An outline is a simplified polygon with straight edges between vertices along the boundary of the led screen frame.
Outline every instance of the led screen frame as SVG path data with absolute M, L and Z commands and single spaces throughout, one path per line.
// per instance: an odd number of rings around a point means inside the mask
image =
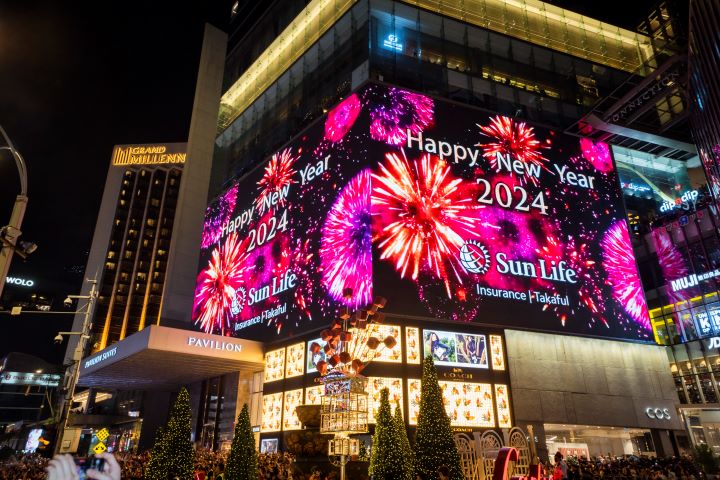
M 387 313 L 450 320 L 460 323 L 488 323 L 510 328 L 650 342 L 652 335 L 647 308 L 631 245 L 617 172 L 608 144 L 568 135 L 511 118 L 391 86 L 368 83 L 350 95 L 258 167 L 234 181 L 207 206 L 192 317 L 196 327 L 206 332 L 264 341 L 324 328 L 340 307 L 363 308 L 378 294 L 388 297 Z M 351 287 L 353 294 L 345 298 L 345 288 Z

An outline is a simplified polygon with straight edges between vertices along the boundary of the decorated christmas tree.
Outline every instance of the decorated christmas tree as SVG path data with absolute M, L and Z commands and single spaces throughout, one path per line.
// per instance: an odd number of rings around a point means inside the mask
M 230 451 L 227 462 L 225 473 L 226 480 L 256 480 L 258 477 L 258 462 L 257 453 L 255 447 L 255 441 L 251 426 L 247 404 L 246 403 L 238 417 Z
M 157 431 L 149 462 L 148 462 L 144 477 L 149 480 L 167 480 L 167 455 L 164 447 L 166 444 L 164 440 L 165 434 L 164 427 L 160 427 Z
M 403 452 L 397 445 L 398 437 L 388 398 L 388 389 L 384 388 L 381 392 L 380 406 L 376 418 L 375 432 L 373 437 L 371 459 L 370 457 L 369 474 L 375 480 L 405 480 Z
M 191 437 L 191 412 L 189 395 L 187 389 L 183 387 L 180 392 L 176 401 L 173 407 L 171 417 L 166 430 L 166 452 L 168 467 L 168 472 L 171 478 L 177 478 L 180 480 L 193 480 L 194 458 L 194 452 Z
M 184 480 L 193 480 L 194 455 L 193 446 L 191 440 L 191 416 L 189 396 L 187 389 L 182 388 L 172 408 L 169 421 L 157 434 L 150 461 L 144 477 L 150 480 L 165 480 L 169 478 Z
M 404 420 L 399 402 L 397 402 L 393 419 L 396 433 L 396 444 L 402 452 L 403 460 L 403 473 L 402 480 L 412 480 L 414 468 L 414 456 L 410 445 Z
M 460 463 L 460 458 L 454 440 L 449 418 L 444 408 L 442 392 L 438 383 L 437 372 L 432 359 L 429 355 L 424 359 L 421 392 L 421 397 L 415 444 L 415 474 L 427 480 L 438 480 L 438 469 L 443 466 L 447 468 L 449 472 L 450 480 L 463 480 L 463 475 Z

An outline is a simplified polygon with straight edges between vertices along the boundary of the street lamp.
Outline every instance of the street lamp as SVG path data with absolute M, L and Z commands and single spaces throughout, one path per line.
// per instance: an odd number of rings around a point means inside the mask
M 17 253 L 24 258 L 38 247 L 27 245 L 18 250 L 16 246 L 17 239 L 22 233 L 20 229 L 27 205 L 28 201 L 27 192 L 27 171 L 25 163 L 22 157 L 15 147 L 3 128 L 0 125 L 0 132 L 7 146 L 0 147 L 0 150 L 9 150 L 15 160 L 20 179 L 20 193 L 16 197 L 9 224 L 0 230 L 0 296 L 1 296 L 9 268 L 13 253 Z
M 64 385 L 67 385 L 61 411 L 60 409 L 61 416 L 58 426 L 57 440 L 54 453 L 58 453 L 61 447 L 64 435 L 66 431 L 72 402 L 79 376 L 81 361 L 85 352 L 86 343 L 90 336 L 92 325 L 92 313 L 98 293 L 96 289 L 97 280 L 88 280 L 91 284 L 91 288 L 88 295 L 68 295 L 64 302 L 66 305 L 71 304 L 74 299 L 85 299 L 89 302 L 84 306 L 84 319 L 81 331 L 77 332 L 58 332 L 54 340 L 57 343 L 62 343 L 63 339 L 63 335 L 78 335 L 79 339 L 72 358 L 73 362 L 66 368 Z M 83 311 L 82 307 L 75 313 Z

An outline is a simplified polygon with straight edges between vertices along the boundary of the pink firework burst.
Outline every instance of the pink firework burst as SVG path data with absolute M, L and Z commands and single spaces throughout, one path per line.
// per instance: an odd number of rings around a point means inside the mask
M 406 142 L 408 130 L 413 134 L 421 132 L 432 123 L 434 104 L 431 98 L 421 95 L 390 87 L 383 95 L 373 95 L 373 90 L 368 88 L 368 94 L 372 97 L 370 113 L 371 122 L 370 129 L 370 138 L 397 146 Z
M 527 169 L 525 177 L 537 185 L 540 168 L 547 170 L 545 164 L 548 160 L 541 154 L 541 149 L 548 148 L 548 142 L 543 143 L 536 138 L 533 127 L 528 126 L 525 122 L 517 122 L 510 118 L 503 116 L 496 116 L 490 119 L 490 124 L 483 126 L 478 124 L 481 133 L 494 140 L 490 142 L 475 144 L 483 149 L 483 155 L 489 162 L 493 169 L 497 169 L 497 155 L 509 156 L 513 159 L 519 160 L 529 165 L 534 165 L 535 170 Z M 536 175 L 531 174 L 536 171 Z
M 600 243 L 603 250 L 603 265 L 608 275 L 608 283 L 611 287 L 613 296 L 635 322 L 646 330 L 650 330 L 649 315 L 640 279 L 638 274 L 632 247 L 627 226 L 625 220 L 618 220 L 606 231 Z
M 206 211 L 201 243 L 201 248 L 206 249 L 218 242 L 221 236 L 223 225 L 228 222 L 235 208 L 238 188 L 237 183 L 226 191 L 207 207 Z
M 267 204 L 266 197 L 268 200 L 272 194 L 279 193 L 278 205 L 284 206 L 290 185 L 298 182 L 292 178 L 296 172 L 292 167 L 297 158 L 292 156 L 290 147 L 281 152 L 274 154 L 265 169 L 264 175 L 257 183 L 260 193 L 256 201 L 256 206 L 261 214 L 264 212 Z
M 682 254 L 673 243 L 668 233 L 663 229 L 654 229 L 652 232 L 652 238 L 658 258 L 659 263 L 666 283 L 670 283 L 673 280 L 683 278 L 689 274 L 689 269 L 685 260 Z M 676 292 L 671 288 L 667 288 L 667 295 L 670 302 L 674 303 L 697 294 L 696 288 L 680 292 Z
M 323 301 L 319 299 L 320 295 L 315 295 L 315 288 L 316 282 L 313 281 L 317 268 L 313 260 L 314 255 L 310 240 L 306 240 L 302 241 L 298 239 L 290 250 L 289 261 L 294 273 L 298 276 L 299 281 L 293 295 L 296 309 L 307 317 L 308 320 L 312 320 L 311 307 L 315 307 L 322 306 Z M 280 323 L 277 327 L 279 333 L 282 326 Z
M 346 135 L 353 125 L 361 110 L 361 102 L 356 94 L 353 94 L 344 100 L 328 113 L 327 119 L 325 123 L 325 138 L 334 143 L 339 141 Z
M 322 231 L 320 254 L 323 283 L 332 298 L 354 308 L 369 304 L 372 298 L 372 267 L 371 198 L 372 185 L 370 170 L 364 170 L 350 180 L 342 190 L 328 213 Z M 344 288 L 352 288 L 353 294 L 349 300 L 343 297 Z
M 391 259 L 403 278 L 408 274 L 413 280 L 417 279 L 421 268 L 425 268 L 445 283 L 447 294 L 451 296 L 449 272 L 447 266 L 452 270 L 458 282 L 462 283 L 460 272 L 463 268 L 459 265 L 458 252 L 464 241 L 463 236 L 477 236 L 474 197 L 462 184 L 462 180 L 453 177 L 446 162 L 427 154 L 412 162 L 393 153 L 387 153 L 386 164 L 380 164 L 380 172 L 373 175 L 372 214 L 375 219 L 376 233 L 373 240 L 378 241 L 382 259 Z
M 240 242 L 236 233 L 231 233 L 226 239 L 223 245 L 215 248 L 212 253 L 207 267 L 198 274 L 194 303 L 195 322 L 207 333 L 219 330 L 222 335 L 229 326 L 231 308 L 236 300 L 238 290 L 242 289 L 242 279 L 247 255 L 244 245 Z
M 595 167 L 599 172 L 606 173 L 613 171 L 613 164 L 609 146 L 603 142 L 594 142 L 588 138 L 580 138 L 580 146 L 583 158 Z

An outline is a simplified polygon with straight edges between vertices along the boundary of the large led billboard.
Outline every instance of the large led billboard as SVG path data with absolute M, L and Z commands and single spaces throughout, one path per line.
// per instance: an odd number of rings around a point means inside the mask
M 392 87 L 371 84 L 350 95 L 313 126 L 224 191 L 207 209 L 193 314 L 197 326 L 204 331 L 263 340 L 325 327 L 343 303 L 355 308 L 368 304 L 375 293 L 387 297 L 389 313 L 531 329 L 642 340 L 649 338 L 648 314 L 629 238 L 617 173 L 608 146 L 534 126 L 520 119 L 504 117 Z M 352 297 L 343 297 L 345 287 L 353 288 Z

